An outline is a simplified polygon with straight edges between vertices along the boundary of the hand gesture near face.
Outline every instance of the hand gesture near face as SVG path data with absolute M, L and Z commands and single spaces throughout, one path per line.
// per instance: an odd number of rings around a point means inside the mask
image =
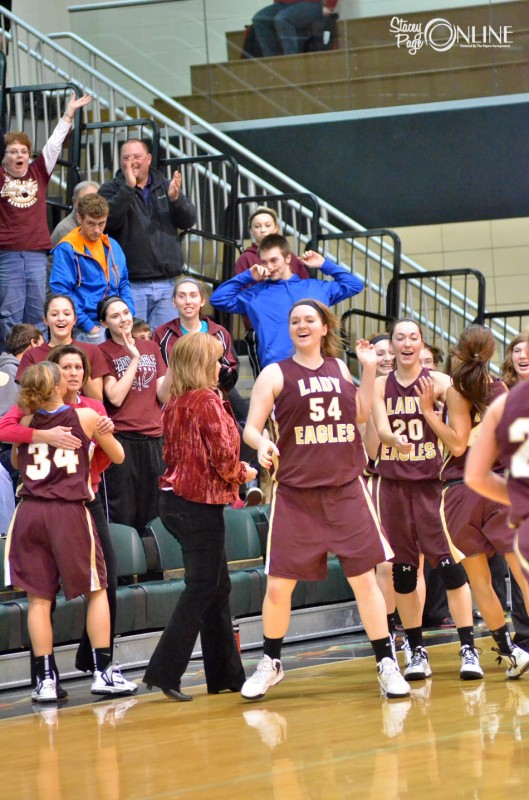
M 310 250 L 306 250 L 301 257 L 301 261 L 307 266 L 313 268 L 319 268 L 323 264 L 325 260 L 323 256 L 317 252 Z
M 123 343 L 126 350 L 131 357 L 132 358 L 140 358 L 140 354 L 135 344 L 135 341 L 132 335 L 132 331 L 127 333 L 123 333 Z
M 255 264 L 250 267 L 250 272 L 253 279 L 258 282 L 261 282 L 265 280 L 269 277 L 269 271 L 267 267 L 262 264 Z
M 373 365 L 376 367 L 377 361 L 376 348 L 365 339 L 356 340 L 356 355 L 359 362 L 363 367 Z
M 182 176 L 179 171 L 175 171 L 169 184 L 167 193 L 168 197 L 171 202 L 175 202 L 179 198 L 181 189 L 182 180 Z

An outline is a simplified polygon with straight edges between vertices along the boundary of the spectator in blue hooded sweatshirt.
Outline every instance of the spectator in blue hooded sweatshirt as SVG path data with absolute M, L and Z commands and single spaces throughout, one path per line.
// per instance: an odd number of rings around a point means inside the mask
M 279 234 L 270 234 L 263 239 L 259 246 L 260 263 L 226 281 L 211 294 L 210 302 L 217 309 L 231 313 L 245 314 L 250 320 L 257 334 L 259 360 L 262 367 L 289 357 L 293 352 L 293 347 L 289 334 L 288 316 L 292 305 L 302 299 L 315 299 L 332 306 L 361 292 L 364 286 L 360 279 L 314 251 L 306 251 L 300 260 L 308 267 L 317 268 L 325 275 L 332 277 L 332 281 L 313 279 L 300 279 L 298 275 L 293 275 L 290 268 L 292 255 L 287 238 Z

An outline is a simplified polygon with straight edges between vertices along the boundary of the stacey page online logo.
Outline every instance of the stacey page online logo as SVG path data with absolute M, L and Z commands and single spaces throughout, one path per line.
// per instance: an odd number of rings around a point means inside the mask
M 400 17 L 395 16 L 391 19 L 389 30 L 395 36 L 397 47 L 406 49 L 410 55 L 414 55 L 425 46 L 440 52 L 445 52 L 453 47 L 470 48 L 509 48 L 513 43 L 512 39 L 513 31 L 512 26 L 500 26 L 496 28 L 489 25 L 471 25 L 462 27 L 442 18 L 435 18 L 425 23 L 411 23 Z

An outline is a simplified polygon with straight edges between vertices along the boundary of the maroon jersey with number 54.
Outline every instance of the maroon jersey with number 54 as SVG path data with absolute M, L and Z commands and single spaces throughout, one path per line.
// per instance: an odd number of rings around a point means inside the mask
M 90 442 L 81 425 L 78 414 L 70 406 L 63 406 L 56 412 L 37 411 L 33 416 L 29 427 L 40 429 L 48 429 L 58 426 L 71 427 L 71 433 L 82 441 L 82 446 L 76 450 L 66 450 L 43 443 L 21 444 L 18 450 L 18 461 L 22 485 L 18 491 L 19 496 L 37 498 L 44 500 L 62 500 L 69 502 L 90 500 L 94 497 L 88 484 L 89 468 L 89 454 Z
M 277 482 L 296 488 L 310 488 L 346 485 L 360 475 L 367 462 L 365 451 L 356 424 L 356 388 L 343 375 L 338 362 L 335 358 L 326 357 L 320 367 L 313 370 L 296 363 L 292 358 L 278 363 L 283 374 L 284 386 L 274 405 L 275 439 L 280 455 L 276 476 Z

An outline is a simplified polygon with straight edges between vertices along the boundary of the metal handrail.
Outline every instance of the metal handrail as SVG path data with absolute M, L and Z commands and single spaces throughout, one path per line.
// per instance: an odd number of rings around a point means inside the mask
M 254 164 L 260 172 L 264 171 L 296 192 L 311 193 L 305 187 L 287 176 L 217 128 L 204 120 L 169 96 L 163 94 L 155 87 L 117 62 L 76 34 L 63 31 L 48 34 L 47 38 L 51 39 L 68 38 L 85 47 L 88 53 L 100 59 L 151 94 L 181 114 L 190 119 L 201 128 L 247 160 Z M 324 213 L 330 213 L 341 227 L 333 226 L 325 215 L 320 218 L 320 227 L 325 228 L 333 235 L 345 230 L 353 230 L 363 234 L 367 229 L 323 199 L 319 198 L 320 207 Z M 400 253 L 401 262 L 414 271 L 420 273 L 427 271 L 411 258 Z M 469 306 L 468 320 L 471 321 L 475 316 L 477 309 L 471 301 L 461 295 L 458 299 Z M 156 116 L 163 120 L 164 125 L 173 125 L 179 128 L 176 123 L 160 113 L 155 111 Z M 259 180 L 269 193 L 278 190 L 264 179 Z M 382 241 L 381 245 L 389 254 L 393 250 L 386 241 Z M 244 167 L 240 166 L 241 174 L 245 174 Z M 221 151 L 213 150 L 217 155 Z M 147 104 L 139 103 L 147 108 Z M 453 295 L 457 297 L 457 291 Z

